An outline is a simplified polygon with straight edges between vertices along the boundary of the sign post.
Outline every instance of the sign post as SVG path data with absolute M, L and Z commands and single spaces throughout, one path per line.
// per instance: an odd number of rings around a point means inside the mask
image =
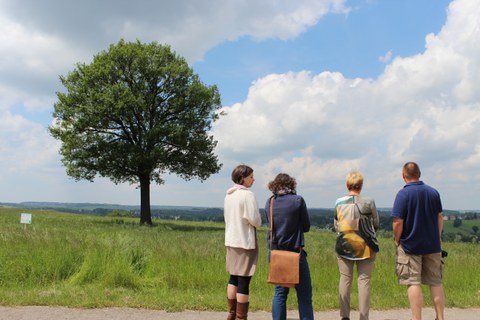
M 26 230 L 26 228 L 27 224 L 31 224 L 32 222 L 32 214 L 30 213 L 21 213 L 21 216 L 20 223 L 24 225 L 24 230 Z

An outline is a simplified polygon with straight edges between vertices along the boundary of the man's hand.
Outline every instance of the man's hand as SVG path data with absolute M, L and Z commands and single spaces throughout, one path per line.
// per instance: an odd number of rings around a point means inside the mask
M 400 239 L 403 231 L 403 219 L 395 218 L 393 220 L 393 228 L 394 240 L 397 247 L 398 247 L 400 243 Z

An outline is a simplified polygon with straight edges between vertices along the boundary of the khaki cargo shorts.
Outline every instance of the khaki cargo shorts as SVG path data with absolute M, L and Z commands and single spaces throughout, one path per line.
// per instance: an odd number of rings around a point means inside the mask
M 442 285 L 443 272 L 443 268 L 441 254 L 440 252 L 431 254 L 421 255 L 416 255 L 406 254 L 401 245 L 397 247 L 396 262 L 396 273 L 398 278 L 399 284 L 410 285 L 418 285 L 423 284 L 435 286 Z

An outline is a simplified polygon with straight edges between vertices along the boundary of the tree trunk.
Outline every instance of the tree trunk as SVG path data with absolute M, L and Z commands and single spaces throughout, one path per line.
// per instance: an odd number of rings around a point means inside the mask
M 151 213 L 150 202 L 150 179 L 149 175 L 145 175 L 147 176 L 140 176 L 139 178 L 140 182 L 141 196 L 140 221 L 141 225 L 145 224 L 152 225 Z

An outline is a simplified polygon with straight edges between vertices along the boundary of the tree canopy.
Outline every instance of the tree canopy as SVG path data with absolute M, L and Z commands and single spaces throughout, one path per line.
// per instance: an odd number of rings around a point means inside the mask
M 150 182 L 164 183 L 162 176 L 169 171 L 186 180 L 197 178 L 203 181 L 220 170 L 221 166 L 214 151 L 217 142 L 209 134 L 212 124 L 219 116 L 220 96 L 217 87 L 203 84 L 184 59 L 171 50 L 169 46 L 156 43 L 126 42 L 122 40 L 94 56 L 90 64 L 78 63 L 73 71 L 59 78 L 67 92 L 58 92 L 53 114 L 55 121 L 49 128 L 51 135 L 62 142 L 60 153 L 68 175 L 76 179 L 93 181 L 97 175 L 108 178 L 115 183 L 139 183 L 141 191 L 141 223 L 151 223 L 150 204 Z

